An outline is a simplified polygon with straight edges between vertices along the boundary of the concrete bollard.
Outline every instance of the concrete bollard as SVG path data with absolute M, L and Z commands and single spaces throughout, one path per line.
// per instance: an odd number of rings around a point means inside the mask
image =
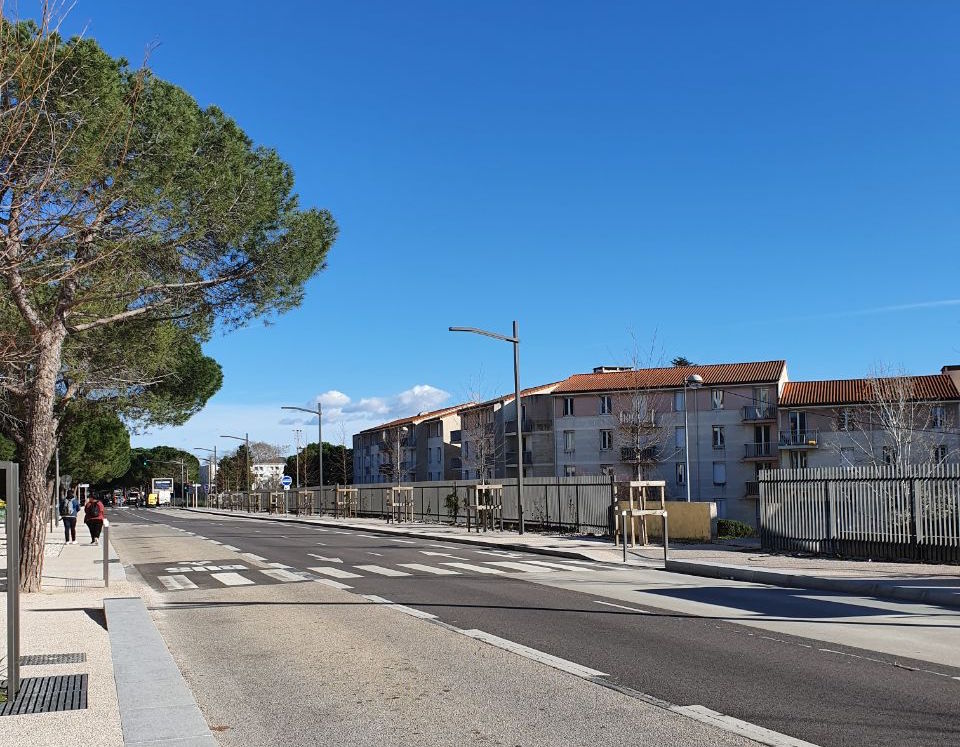
M 105 518 L 103 521 L 102 543 L 103 549 L 103 578 L 105 587 L 109 587 L 109 521 Z

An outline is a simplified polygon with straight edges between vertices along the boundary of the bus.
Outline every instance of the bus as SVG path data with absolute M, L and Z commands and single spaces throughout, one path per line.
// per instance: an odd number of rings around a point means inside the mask
M 151 493 L 157 496 L 157 506 L 170 505 L 173 493 L 174 482 L 172 478 L 153 478 Z

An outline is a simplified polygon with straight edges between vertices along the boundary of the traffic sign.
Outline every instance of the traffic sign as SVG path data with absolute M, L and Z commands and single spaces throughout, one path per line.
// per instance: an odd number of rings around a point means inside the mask
M 285 490 L 290 488 L 292 484 L 293 480 L 289 475 L 284 475 L 281 481 L 283 486 Z

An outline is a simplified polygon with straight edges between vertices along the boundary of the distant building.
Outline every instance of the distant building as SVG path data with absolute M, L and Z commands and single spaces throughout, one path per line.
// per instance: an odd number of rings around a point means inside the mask
M 282 479 L 286 462 L 266 462 L 264 463 L 255 463 L 251 465 L 251 470 L 253 477 L 253 489 L 255 490 L 270 486 L 275 486 Z

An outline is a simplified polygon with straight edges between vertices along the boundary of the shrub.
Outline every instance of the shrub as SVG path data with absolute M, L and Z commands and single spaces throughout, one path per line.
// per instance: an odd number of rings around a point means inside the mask
M 749 537 L 755 534 L 753 527 L 746 523 L 734 520 L 720 519 L 717 523 L 717 530 L 719 538 L 732 538 Z

